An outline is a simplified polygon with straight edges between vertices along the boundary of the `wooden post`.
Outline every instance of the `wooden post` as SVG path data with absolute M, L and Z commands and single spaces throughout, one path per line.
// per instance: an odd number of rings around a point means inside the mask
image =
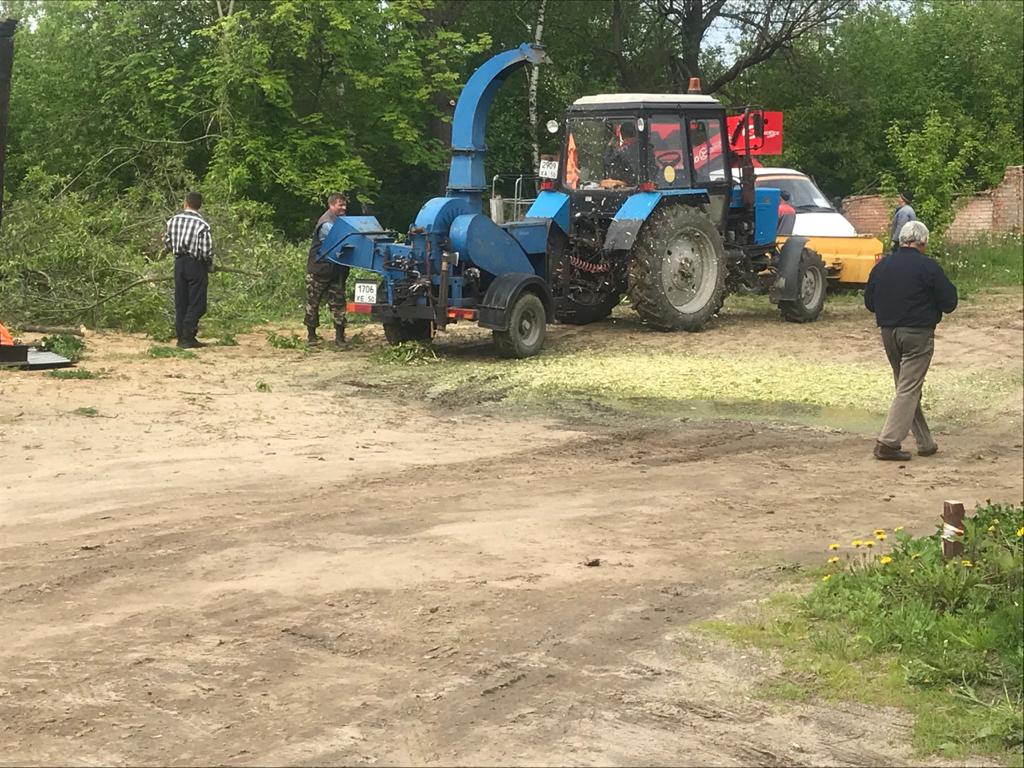
M 9 121 L 9 106 L 14 48 L 14 34 L 18 22 L 14 19 L 6 18 L 0 20 L 0 223 L 2 223 L 3 209 L 3 200 L 8 121 Z
M 959 558 L 963 552 L 963 542 L 965 509 L 963 503 L 958 501 L 945 501 L 942 516 L 943 523 L 942 544 L 943 559 L 948 560 Z

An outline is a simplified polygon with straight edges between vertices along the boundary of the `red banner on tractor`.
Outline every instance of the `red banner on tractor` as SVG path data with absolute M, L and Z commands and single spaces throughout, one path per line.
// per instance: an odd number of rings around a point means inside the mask
M 727 125 L 731 149 L 734 153 L 742 155 L 748 152 L 740 122 L 746 117 L 746 128 L 749 139 L 749 155 L 778 155 L 782 154 L 783 115 L 782 111 L 765 111 L 757 110 L 741 115 L 727 117 Z

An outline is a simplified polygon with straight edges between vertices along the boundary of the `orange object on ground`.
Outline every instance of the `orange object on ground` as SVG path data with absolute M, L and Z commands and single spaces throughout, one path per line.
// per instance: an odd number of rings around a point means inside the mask
M 0 322 L 0 345 L 5 345 L 14 346 L 13 338 L 7 328 Z

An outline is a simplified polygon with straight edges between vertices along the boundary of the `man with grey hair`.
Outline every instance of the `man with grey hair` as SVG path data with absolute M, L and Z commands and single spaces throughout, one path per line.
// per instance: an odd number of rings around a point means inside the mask
M 934 332 L 943 315 L 955 311 L 958 301 L 957 291 L 938 264 L 924 253 L 930 233 L 922 222 L 914 220 L 904 224 L 898 235 L 899 247 L 876 264 L 869 277 L 864 296 L 866 309 L 875 313 L 885 351 L 893 371 L 896 390 L 885 424 L 875 446 L 874 457 L 880 460 L 909 461 L 911 453 L 902 449 L 902 442 L 912 430 L 920 456 L 932 456 L 939 450 L 925 420 L 920 404 L 922 389 L 934 350 Z

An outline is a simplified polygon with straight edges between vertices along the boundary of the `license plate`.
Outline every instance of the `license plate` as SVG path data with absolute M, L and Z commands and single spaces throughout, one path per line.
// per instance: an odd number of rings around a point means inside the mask
M 540 178 L 549 179 L 557 179 L 559 162 L 555 160 L 542 160 L 540 162 L 538 174 Z
M 371 281 L 356 281 L 354 285 L 354 303 L 361 304 L 377 304 L 377 299 L 378 283 Z

